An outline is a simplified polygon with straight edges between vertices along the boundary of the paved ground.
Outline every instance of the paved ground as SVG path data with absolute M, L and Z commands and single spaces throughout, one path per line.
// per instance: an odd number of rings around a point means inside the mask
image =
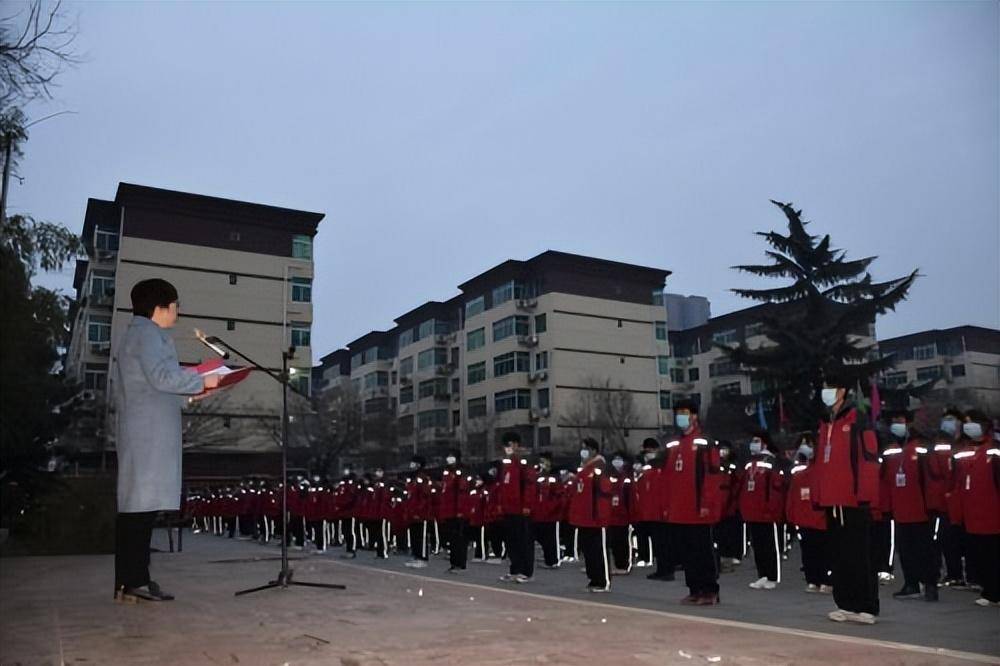
M 297 579 L 347 584 L 346 592 L 297 587 L 234 598 L 233 591 L 268 581 L 278 569 L 277 549 L 200 534 L 186 539 L 183 554 L 155 553 L 154 576 L 179 597 L 175 602 L 126 605 L 111 602 L 112 561 L 110 556 L 8 558 L 0 561 L 0 664 L 266 664 L 297 666 L 328 664 L 347 666 L 473 663 L 484 666 L 495 664 L 729 664 L 752 665 L 835 663 L 868 664 L 965 664 L 979 662 L 1000 664 L 1000 611 L 973 606 L 973 593 L 945 590 L 940 605 L 892 601 L 883 587 L 883 618 L 873 627 L 842 626 L 824 619 L 831 599 L 802 593 L 794 566 L 785 566 L 785 583 L 775 592 L 749 591 L 750 567 L 722 578 L 722 606 L 690 610 L 675 603 L 683 593 L 682 583 L 647 582 L 641 569 L 629 577 L 616 577 L 609 596 L 583 593 L 584 577 L 573 565 L 557 571 L 540 570 L 534 583 L 515 587 L 495 582 L 502 567 L 475 563 L 463 577 L 446 575 L 447 562 L 439 559 L 417 574 L 402 566 L 404 557 L 374 563 L 369 552 L 352 561 L 341 560 L 337 550 L 325 555 L 293 553 Z

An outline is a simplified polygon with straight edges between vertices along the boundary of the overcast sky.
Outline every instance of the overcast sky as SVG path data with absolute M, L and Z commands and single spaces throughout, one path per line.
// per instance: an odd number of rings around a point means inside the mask
M 751 283 L 728 266 L 761 260 L 764 244 L 752 232 L 782 227 L 785 218 L 767 199 L 788 199 L 804 209 L 813 233 L 827 233 L 853 256 L 876 254 L 875 279 L 895 278 L 918 266 L 922 273 L 909 301 L 878 322 L 879 337 L 964 324 L 1000 327 L 1000 101 L 998 2 L 405 4 L 97 3 L 69 5 L 78 18 L 85 63 L 61 77 L 56 102 L 29 108 L 32 118 L 66 108 L 77 112 L 33 127 L 10 208 L 81 229 L 87 197 L 113 198 L 119 181 L 324 212 L 316 247 L 314 354 L 317 358 L 425 301 L 452 297 L 457 284 L 508 258 L 524 259 L 551 248 L 667 269 L 671 292 L 705 295 L 717 315 L 749 305 L 726 290 Z M 44 282 L 71 289 L 71 269 Z

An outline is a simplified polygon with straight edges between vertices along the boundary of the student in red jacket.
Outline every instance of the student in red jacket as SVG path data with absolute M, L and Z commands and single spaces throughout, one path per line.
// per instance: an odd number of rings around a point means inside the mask
M 960 526 L 952 524 L 949 514 L 949 496 L 952 486 L 952 457 L 956 444 L 962 436 L 962 424 L 965 415 L 955 407 L 948 407 L 944 412 L 938 426 L 938 433 L 934 439 L 928 467 L 927 506 L 931 514 L 934 551 L 933 557 L 935 565 L 939 570 L 943 559 L 945 571 L 943 585 L 960 589 L 966 585 L 963 564 L 962 531 Z
M 552 455 L 543 451 L 539 456 L 533 502 L 532 521 L 534 539 L 542 546 L 545 568 L 553 569 L 559 566 L 561 557 L 559 532 L 562 515 L 562 485 L 552 468 Z
M 426 568 L 428 559 L 428 521 L 432 519 L 431 513 L 431 481 L 424 471 L 426 464 L 425 457 L 415 454 L 411 459 L 406 484 L 406 498 L 405 502 L 411 558 L 405 565 L 412 568 Z
M 600 454 L 596 440 L 588 437 L 583 440 L 580 451 L 581 466 L 576 475 L 574 491 L 570 501 L 570 522 L 578 528 L 580 550 L 583 554 L 588 581 L 587 590 L 597 593 L 610 591 L 610 575 L 607 550 L 607 527 L 610 519 L 612 487 L 604 459 Z
M 732 443 L 726 440 L 720 440 L 719 445 L 720 466 L 727 479 L 729 491 L 725 496 L 725 503 L 722 514 L 722 518 L 713 531 L 719 554 L 721 573 L 732 573 L 745 556 L 746 544 L 746 526 L 739 512 L 739 497 L 743 476 L 735 461 Z
M 504 537 L 510 560 L 510 572 L 500 577 L 503 582 L 527 583 L 532 580 L 534 569 L 534 540 L 531 529 L 532 498 L 535 491 L 536 472 L 522 453 L 520 435 L 515 432 L 507 432 L 502 439 L 503 453 L 498 474 L 498 490 L 501 510 L 503 515 Z
M 461 466 L 461 453 L 456 449 L 451 449 L 445 458 L 446 466 L 442 473 L 439 509 L 439 516 L 443 523 L 445 541 L 448 545 L 450 564 L 449 573 L 459 573 L 465 570 L 467 565 L 468 549 L 467 535 L 469 527 L 465 498 L 468 494 L 470 484 L 472 480 L 471 474 Z
M 967 556 L 972 566 L 968 567 L 975 574 L 977 582 L 982 586 L 982 593 L 975 603 L 983 607 L 1000 606 L 1000 442 L 995 441 L 993 424 L 985 414 L 978 410 L 970 410 L 962 427 L 963 433 L 972 445 L 971 449 L 956 454 L 953 491 L 960 506 L 967 538 Z
M 883 477 L 889 480 L 889 506 L 895 525 L 896 542 L 900 557 L 904 583 L 902 589 L 892 595 L 895 599 L 924 598 L 928 601 L 938 601 L 937 581 L 939 569 L 934 561 L 931 525 L 926 500 L 927 481 L 929 474 L 929 452 L 924 442 L 912 432 L 912 419 L 909 413 L 902 411 L 893 411 L 885 414 L 890 421 L 890 446 L 882 452 Z
M 785 487 L 785 478 L 770 447 L 770 437 L 765 431 L 754 434 L 749 443 L 750 460 L 744 466 L 739 493 L 739 510 L 748 527 L 755 562 L 759 579 L 749 584 L 750 588 L 758 590 L 773 590 L 781 580 L 781 549 L 779 543 L 779 525 L 784 521 Z
M 829 548 L 826 513 L 815 504 L 812 494 L 815 468 L 812 464 L 814 451 L 811 438 L 803 438 L 796 452 L 796 463 L 790 470 L 790 483 L 786 498 L 786 519 L 797 528 L 800 539 L 802 567 L 807 582 L 806 593 L 831 593 L 832 589 L 829 572 L 830 568 Z
M 641 477 L 637 482 L 638 507 L 637 512 L 641 516 L 639 526 L 640 539 L 644 536 L 649 539 L 655 570 L 647 575 L 647 579 L 668 582 L 675 579 L 674 569 L 676 562 L 670 550 L 669 529 L 665 518 L 667 497 L 664 466 L 665 462 L 665 454 L 656 438 L 646 438 L 642 445 L 642 453 L 644 460 Z
M 626 462 L 626 452 L 620 451 L 612 455 L 611 468 L 607 470 L 611 486 L 611 507 L 607 531 L 608 546 L 612 554 L 613 562 L 612 575 L 629 575 L 632 567 L 632 550 L 631 545 L 630 508 L 632 497 L 632 476 L 631 467 Z
M 874 624 L 879 608 L 877 576 L 870 557 L 863 556 L 871 552 L 871 504 L 878 501 L 879 485 L 878 445 L 875 434 L 848 398 L 846 387 L 850 380 L 838 380 L 829 376 L 827 386 L 821 391 L 821 399 L 829 414 L 819 423 L 813 488 L 817 503 L 828 510 L 828 521 L 832 560 L 833 594 L 837 609 L 828 614 L 829 619 L 838 622 L 848 621 L 864 624 Z
M 698 417 L 698 407 L 692 400 L 682 400 L 674 404 L 675 424 L 682 434 L 680 438 L 667 444 L 664 471 L 666 493 L 665 518 L 668 525 L 672 556 L 680 560 L 684 567 L 685 581 L 690 593 L 680 602 L 687 605 L 713 605 L 719 603 L 718 567 L 713 541 L 712 527 L 720 520 L 725 501 L 724 492 L 724 475 L 721 470 L 718 448 L 714 441 L 702 433 Z

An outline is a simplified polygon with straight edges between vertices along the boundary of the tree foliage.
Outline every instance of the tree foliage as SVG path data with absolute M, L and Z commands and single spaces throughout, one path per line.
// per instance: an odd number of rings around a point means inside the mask
M 870 345 L 862 344 L 877 316 L 892 310 L 905 299 L 918 275 L 916 270 L 905 276 L 877 283 L 868 270 L 877 257 L 849 259 L 846 252 L 833 247 L 830 235 L 816 236 L 807 231 L 808 224 L 791 204 L 772 201 L 787 217 L 788 233 L 758 232 L 771 248 L 764 252 L 770 263 L 733 266 L 738 271 L 763 277 L 790 280 L 789 284 L 769 289 L 732 289 L 740 296 L 766 304 L 760 318 L 764 333 L 773 344 L 751 349 L 744 343 L 734 347 L 724 347 L 729 357 L 749 369 L 754 379 L 763 380 L 771 400 L 781 394 L 790 424 L 795 429 L 813 428 L 823 410 L 818 395 L 826 378 L 846 388 L 864 384 L 891 364 L 892 359 L 875 356 Z

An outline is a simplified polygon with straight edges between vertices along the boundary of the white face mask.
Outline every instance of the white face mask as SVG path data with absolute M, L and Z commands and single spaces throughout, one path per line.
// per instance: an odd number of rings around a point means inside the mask
M 752 455 L 756 455 L 760 453 L 762 449 L 762 442 L 759 440 L 751 440 L 749 444 L 749 450 Z
M 690 415 L 686 414 L 679 414 L 675 416 L 675 423 L 677 427 L 683 430 L 687 430 L 690 425 Z
M 890 430 L 893 435 L 898 438 L 902 438 L 906 436 L 907 432 L 907 425 L 904 423 L 892 423 L 890 426 Z
M 821 394 L 821 399 L 824 405 L 828 407 L 832 407 L 836 404 L 838 389 L 836 388 L 823 388 Z
M 947 417 L 941 420 L 940 426 L 940 430 L 944 432 L 949 435 L 954 436 L 957 431 L 957 420 L 953 417 Z
M 612 462 L 613 467 L 617 470 L 621 470 L 624 466 L 624 461 L 621 459 L 614 459 Z
M 374 475 L 376 479 L 380 479 L 384 477 L 384 473 L 382 470 L 379 470 L 375 471 Z
M 656 456 L 656 452 L 647 452 L 643 455 L 645 462 L 649 462 L 654 460 Z
M 590 450 L 585 448 L 583 448 L 580 452 L 580 456 L 582 460 L 587 460 L 590 456 Z
M 510 446 L 505 446 L 503 450 L 504 450 L 504 454 L 509 457 L 510 456 L 512 456 L 514 452 L 514 448 Z
M 797 455 L 802 458 L 807 460 L 813 458 L 813 450 L 810 446 L 805 444 L 801 444 L 797 450 Z
M 962 428 L 965 435 L 971 439 L 977 441 L 981 439 L 983 434 L 982 426 L 976 422 L 968 422 L 963 424 Z
M 453 456 L 450 456 L 446 457 L 446 463 L 449 465 L 454 465 L 456 462 L 457 458 Z
M 411 462 L 409 465 L 409 469 L 412 470 L 417 470 L 419 466 L 417 462 Z

